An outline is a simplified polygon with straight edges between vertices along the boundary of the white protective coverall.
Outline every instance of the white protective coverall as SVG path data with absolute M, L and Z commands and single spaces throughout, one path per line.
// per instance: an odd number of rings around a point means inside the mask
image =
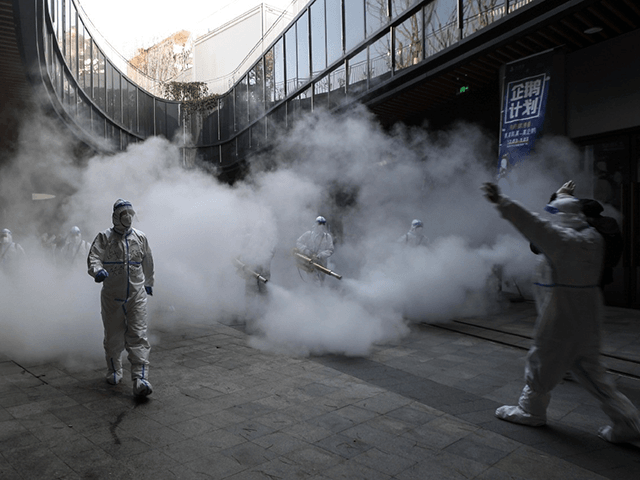
M 323 216 L 316 217 L 316 225 L 310 230 L 302 234 L 296 241 L 296 247 L 303 255 L 317 259 L 317 263 L 327 268 L 328 258 L 334 253 L 334 246 L 332 236 L 328 231 L 326 225 L 326 220 Z M 322 283 L 324 280 L 325 274 L 317 271 L 311 273 L 313 280 Z
M 577 381 L 600 401 L 602 409 L 613 420 L 613 425 L 600 428 L 599 435 L 610 442 L 623 442 L 640 437 L 640 418 L 637 409 L 614 385 L 600 360 L 601 338 L 601 324 L 603 316 L 603 297 L 598 285 L 603 265 L 604 240 L 596 230 L 588 225 L 582 213 L 579 200 L 569 195 L 561 195 L 545 209 L 554 213 L 553 220 L 543 219 L 503 195 L 495 204 L 502 215 L 542 252 L 542 263 L 536 270 L 535 286 L 545 292 L 537 296 L 538 315 L 535 327 L 533 345 L 528 352 L 525 369 L 525 385 L 517 406 L 503 406 L 496 410 L 496 417 L 511 422 L 534 426 L 544 425 L 551 391 L 561 380 L 567 371 L 571 371 Z
M 83 240 L 79 227 L 75 226 L 70 231 L 66 243 L 62 248 L 59 255 L 63 264 L 70 267 L 74 267 L 84 263 L 88 255 L 90 247 L 87 241 Z
M 21 261 L 26 258 L 25 252 L 21 245 L 13 242 L 11 230 L 7 229 L 3 229 L 0 233 L 0 271 L 9 274 L 13 273 Z
M 398 239 L 398 243 L 408 245 L 414 247 L 421 245 L 427 245 L 428 242 L 425 236 L 421 233 L 423 226 L 422 221 L 415 219 L 412 222 L 412 223 L 409 231 Z
M 105 270 L 108 275 L 104 278 L 101 293 L 101 312 L 104 328 L 104 344 L 107 366 L 107 381 L 115 385 L 122 379 L 122 368 L 121 357 L 123 350 L 127 350 L 130 363 L 134 395 L 147 396 L 153 391 L 148 379 L 150 345 L 147 338 L 147 295 L 151 294 L 154 281 L 154 267 L 152 253 L 145 234 L 131 227 L 131 218 L 134 212 L 130 203 L 120 199 L 114 204 L 113 227 L 98 234 L 92 243 L 88 257 L 88 273 L 100 282 Z

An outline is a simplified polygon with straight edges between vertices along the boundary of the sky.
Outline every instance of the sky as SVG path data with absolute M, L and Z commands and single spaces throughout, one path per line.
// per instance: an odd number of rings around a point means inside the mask
M 200 34 L 216 28 L 259 4 L 264 3 L 283 10 L 291 4 L 293 0 L 270 0 L 263 2 L 255 0 L 110 0 L 78 0 L 84 10 L 101 35 L 120 53 L 126 58 L 130 58 L 138 48 L 147 48 L 178 31 L 185 30 Z

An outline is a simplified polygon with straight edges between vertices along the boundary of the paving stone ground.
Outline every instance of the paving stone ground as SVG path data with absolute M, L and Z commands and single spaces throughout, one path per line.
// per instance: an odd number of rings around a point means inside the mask
M 531 428 L 500 421 L 493 416 L 496 407 L 516 401 L 521 389 L 525 356 L 534 316 L 532 303 L 512 304 L 502 314 L 438 325 L 412 324 L 410 335 L 392 345 L 378 345 L 369 356 L 357 359 L 331 355 L 298 358 L 251 349 L 242 325 L 186 324 L 177 329 L 153 328 L 152 372 L 153 396 L 141 402 L 132 397 L 129 376 L 117 387 L 106 384 L 101 363 L 70 366 L 55 362 L 23 364 L 0 354 L 0 479 L 270 479 L 396 479 L 400 480 L 507 479 L 640 479 L 640 444 L 612 445 L 596 437 L 597 429 L 608 422 L 595 400 L 575 383 L 567 380 L 554 390 L 547 427 Z M 640 358 L 640 312 L 608 307 L 604 350 L 614 357 L 624 357 L 631 370 Z M 640 380 L 632 375 L 616 375 L 618 386 L 636 405 L 640 405 Z M 476 334 L 477 325 L 494 330 L 492 339 Z

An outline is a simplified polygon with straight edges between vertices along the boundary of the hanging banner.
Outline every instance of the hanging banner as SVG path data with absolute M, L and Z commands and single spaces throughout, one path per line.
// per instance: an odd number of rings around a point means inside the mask
M 541 135 L 545 116 L 545 111 L 551 75 L 552 52 L 545 53 L 507 64 L 504 73 L 501 121 L 501 128 L 499 152 L 498 177 L 503 177 L 514 166 L 528 157 L 534 146 L 536 140 Z

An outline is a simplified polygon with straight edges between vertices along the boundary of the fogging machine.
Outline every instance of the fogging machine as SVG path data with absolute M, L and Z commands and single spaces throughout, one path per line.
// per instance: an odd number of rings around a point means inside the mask
M 259 281 L 263 283 L 267 283 L 268 279 L 256 272 L 250 268 L 238 258 L 235 258 L 234 260 L 238 269 L 242 271 L 244 275 L 255 278 Z
M 339 279 L 343 276 L 325 267 L 318 263 L 312 258 L 305 255 L 301 253 L 298 249 L 294 248 L 292 251 L 292 253 L 296 259 L 298 266 L 304 270 L 310 273 L 317 270 L 325 274 L 333 277 Z

